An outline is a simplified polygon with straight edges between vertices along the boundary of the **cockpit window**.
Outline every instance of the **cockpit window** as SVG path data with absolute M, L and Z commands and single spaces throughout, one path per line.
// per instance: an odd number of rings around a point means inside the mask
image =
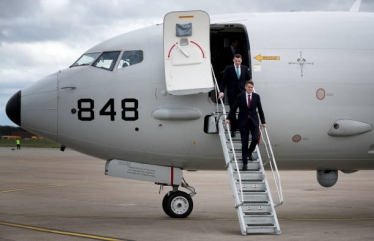
M 124 52 L 118 65 L 118 69 L 124 68 L 135 64 L 141 63 L 143 60 L 143 51 L 141 50 L 133 50 L 131 51 L 124 51 Z
M 90 53 L 84 54 L 72 65 L 71 66 L 71 67 L 78 66 L 83 66 L 91 64 L 97 57 L 100 53 L 96 52 L 97 53 Z
M 96 67 L 101 68 L 112 71 L 114 67 L 120 53 L 120 51 L 113 51 L 111 52 L 103 52 L 101 56 L 94 62 L 93 66 Z

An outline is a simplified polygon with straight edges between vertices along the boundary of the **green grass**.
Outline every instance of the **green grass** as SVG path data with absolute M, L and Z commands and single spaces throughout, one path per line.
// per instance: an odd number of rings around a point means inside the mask
M 30 147 L 49 148 L 58 148 L 62 145 L 46 140 L 24 140 L 20 139 L 21 143 L 20 142 L 21 147 Z M 16 149 L 16 140 L 6 140 L 0 139 L 0 147 L 15 147 Z

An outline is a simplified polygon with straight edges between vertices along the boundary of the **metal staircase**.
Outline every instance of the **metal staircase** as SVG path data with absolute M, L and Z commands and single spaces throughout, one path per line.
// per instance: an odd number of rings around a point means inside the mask
M 241 143 L 240 138 L 231 139 L 230 132 L 224 122 L 224 117 L 221 116 L 218 127 L 219 127 L 219 133 L 225 158 L 228 173 L 231 184 L 241 230 L 243 235 L 250 234 L 261 233 L 280 234 L 280 228 L 275 209 L 276 206 L 280 205 L 283 201 L 276 205 L 273 201 L 266 176 L 263 163 L 258 146 L 252 156 L 256 160 L 248 162 L 248 171 L 241 171 L 242 166 L 241 153 Z M 278 192 L 281 198 L 280 182 L 276 184 Z
M 258 145 L 253 153 L 254 161 L 248 161 L 248 171 L 241 171 L 242 166 L 241 153 L 241 143 L 240 134 L 236 132 L 236 138 L 232 139 L 230 133 L 230 126 L 224 123 L 226 117 L 226 113 L 224 103 L 220 101 L 221 107 L 221 112 L 217 103 L 217 111 L 214 115 L 218 125 L 218 130 L 221 142 L 226 165 L 234 198 L 242 235 L 253 234 L 280 234 L 281 232 L 275 208 L 283 203 L 283 198 L 280 178 L 268 134 L 266 128 L 260 129 L 261 135 L 261 143 L 265 148 L 267 160 L 263 161 Z M 269 186 L 264 167 L 268 165 L 272 171 L 275 190 L 279 198 L 279 203 L 275 204 L 270 191 Z M 218 86 L 216 81 L 216 90 L 219 92 Z

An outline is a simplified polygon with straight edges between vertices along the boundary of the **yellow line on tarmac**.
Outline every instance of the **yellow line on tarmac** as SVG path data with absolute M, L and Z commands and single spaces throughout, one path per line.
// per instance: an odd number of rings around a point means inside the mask
M 43 228 L 32 226 L 25 225 L 13 223 L 3 222 L 0 221 L 0 225 L 1 225 L 20 228 L 49 233 L 59 234 L 64 235 L 77 237 L 95 239 L 95 240 L 110 241 L 125 241 L 122 239 L 112 238 L 108 237 L 92 235 L 86 234 L 63 231 L 52 229 Z

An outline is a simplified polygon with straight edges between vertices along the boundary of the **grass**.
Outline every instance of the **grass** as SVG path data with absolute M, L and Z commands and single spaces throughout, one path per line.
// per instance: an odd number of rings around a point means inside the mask
M 21 148 L 24 147 L 30 147 L 49 148 L 60 148 L 61 145 L 47 140 L 19 140 L 21 141 L 20 146 L 21 144 Z M 12 147 L 16 148 L 16 140 L 6 140 L 0 139 L 0 147 Z

